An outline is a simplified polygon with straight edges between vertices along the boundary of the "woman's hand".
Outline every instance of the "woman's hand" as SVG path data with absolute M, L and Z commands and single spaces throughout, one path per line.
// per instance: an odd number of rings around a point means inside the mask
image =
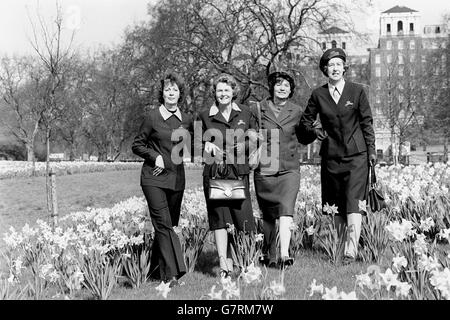
M 159 176 L 157 175 L 161 174 L 165 167 L 163 159 L 161 155 L 159 155 L 156 157 L 155 164 L 155 169 L 153 171 L 153 175 L 155 176 Z
M 205 145 L 205 152 L 208 153 L 210 153 L 214 158 L 217 155 L 222 153 L 221 149 L 214 144 L 210 142 L 206 142 Z
M 377 161 L 377 157 L 376 154 L 369 154 L 369 164 L 373 167 L 375 166 Z

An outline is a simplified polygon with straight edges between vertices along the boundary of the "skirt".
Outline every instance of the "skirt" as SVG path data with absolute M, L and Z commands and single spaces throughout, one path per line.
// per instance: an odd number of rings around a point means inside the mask
M 299 170 L 288 170 L 276 173 L 275 175 L 261 175 L 255 172 L 254 177 L 255 190 L 258 203 L 263 215 L 263 219 L 267 221 L 272 221 L 282 216 L 293 216 L 295 204 L 300 186 L 300 174 Z
M 245 200 L 209 200 L 209 181 L 211 179 L 207 176 L 203 176 L 203 185 L 207 208 L 209 227 L 210 230 L 214 230 L 226 228 L 232 225 L 239 231 L 255 231 L 256 229 L 255 219 L 253 215 L 253 211 L 251 201 L 249 187 L 249 175 L 243 175 L 242 177 L 244 180 L 246 188 L 245 190 L 246 198 Z
M 337 206 L 338 213 L 336 214 L 346 218 L 346 215 L 352 213 L 360 213 L 366 216 L 366 211 L 362 208 L 365 200 L 367 204 L 368 187 L 369 179 L 368 161 L 367 152 L 342 158 L 322 159 L 321 168 L 322 205 L 328 204 Z

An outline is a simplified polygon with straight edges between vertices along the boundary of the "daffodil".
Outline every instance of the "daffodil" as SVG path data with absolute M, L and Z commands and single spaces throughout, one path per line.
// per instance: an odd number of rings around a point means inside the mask
M 323 284 L 317 285 L 316 284 L 316 279 L 313 279 L 312 283 L 310 285 L 310 297 L 314 295 L 316 293 L 323 294 L 324 288 Z
M 168 299 L 167 298 L 168 293 L 171 291 L 170 285 L 170 282 L 165 283 L 165 282 L 162 281 L 155 289 L 158 291 L 158 294 L 162 295 L 164 299 Z
M 326 288 L 325 287 L 325 292 L 322 296 L 322 299 L 327 300 L 338 300 L 340 299 L 340 295 L 337 291 L 337 287 L 335 285 L 332 289 Z
M 401 267 L 406 268 L 408 264 L 408 263 L 407 259 L 403 256 L 401 256 L 397 253 L 398 254 L 394 257 L 393 258 L 393 265 L 392 265 L 394 270 L 398 272 L 400 271 Z

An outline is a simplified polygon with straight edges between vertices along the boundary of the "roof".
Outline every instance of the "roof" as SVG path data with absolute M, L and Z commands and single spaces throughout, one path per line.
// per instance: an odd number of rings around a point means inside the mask
M 404 6 L 399 6 L 397 5 L 381 13 L 397 13 L 414 12 L 419 12 L 417 11 Z
M 332 27 L 328 29 L 321 32 L 318 33 L 320 34 L 335 34 L 348 33 L 348 32 L 341 29 L 337 27 Z

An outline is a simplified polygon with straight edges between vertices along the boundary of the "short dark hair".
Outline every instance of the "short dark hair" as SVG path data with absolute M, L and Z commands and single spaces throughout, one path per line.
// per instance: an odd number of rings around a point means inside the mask
M 159 103 L 164 104 L 164 99 L 163 94 L 165 85 L 169 83 L 177 85 L 180 93 L 180 96 L 178 101 L 179 103 L 183 101 L 184 100 L 185 86 L 184 80 L 181 76 L 176 73 L 172 72 L 167 72 L 164 76 L 160 81 L 159 93 L 158 98 Z
M 225 83 L 232 87 L 233 92 L 233 96 L 232 100 L 236 99 L 239 93 L 240 89 L 239 85 L 236 79 L 231 75 L 226 73 L 221 73 L 223 74 L 219 74 L 215 79 L 214 77 L 212 88 L 212 93 L 215 101 L 217 102 L 216 99 L 216 88 L 219 82 L 220 83 Z
M 268 82 L 270 98 L 273 99 L 274 97 L 274 88 L 275 86 L 281 79 L 286 80 L 289 82 L 291 91 L 288 97 L 289 98 L 290 98 L 294 95 L 295 87 L 295 82 L 292 76 L 290 75 L 286 72 L 275 72 L 271 74 L 270 74 L 268 78 Z

